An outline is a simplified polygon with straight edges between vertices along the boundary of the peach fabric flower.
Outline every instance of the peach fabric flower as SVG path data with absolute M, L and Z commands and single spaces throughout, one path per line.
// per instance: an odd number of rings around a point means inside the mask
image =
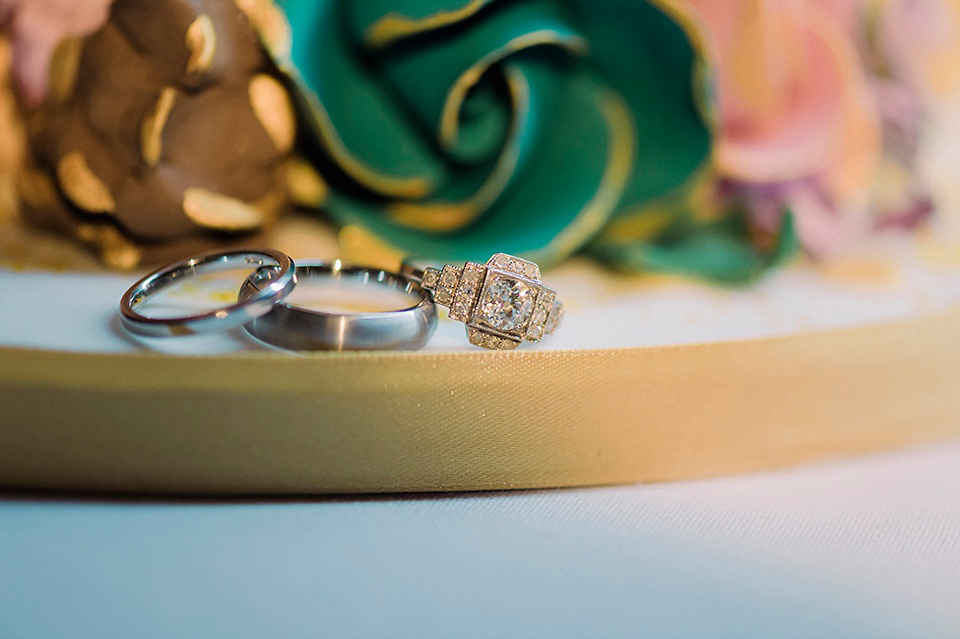
M 877 46 L 882 53 L 891 75 L 906 84 L 928 102 L 951 98 L 955 99 L 960 83 L 960 0 L 871 0 L 876 24 Z
M 882 151 L 880 114 L 854 37 L 859 6 L 852 0 L 682 0 L 692 11 L 694 20 L 704 30 L 707 56 L 714 68 L 719 114 L 714 163 L 722 176 L 747 187 L 777 185 L 777 199 L 794 213 L 798 234 L 804 247 L 817 254 L 829 253 L 865 231 L 871 225 L 866 205 Z M 770 206 L 758 208 L 760 223 L 773 223 Z M 769 198 L 770 189 L 764 188 L 756 197 Z
M 887 162 L 874 195 L 874 207 L 881 212 L 880 226 L 911 228 L 927 217 L 934 207 L 934 198 L 945 199 L 953 192 L 952 179 L 944 170 L 948 164 L 941 159 L 932 161 L 939 167 L 932 172 L 931 160 L 943 151 L 958 123 L 957 112 L 960 105 L 960 0 L 869 0 L 868 16 L 873 26 L 872 55 L 877 61 L 877 87 L 884 119 Z M 931 195 L 930 181 L 940 183 L 939 188 Z
M 0 28 L 9 28 L 12 33 L 14 62 L 14 72 L 23 100 L 30 106 L 37 106 L 46 95 L 49 79 L 49 70 L 53 53 L 57 45 L 64 37 L 88 35 L 105 23 L 113 0 L 0 0 Z

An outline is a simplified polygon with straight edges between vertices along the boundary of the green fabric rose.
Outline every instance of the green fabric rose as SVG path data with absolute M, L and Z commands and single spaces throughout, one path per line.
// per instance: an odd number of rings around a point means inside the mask
M 674 207 L 678 217 L 636 236 L 622 231 L 638 225 L 620 224 L 612 235 L 611 222 L 647 217 L 651 204 L 676 194 L 707 161 L 711 137 L 699 104 L 705 81 L 689 33 L 658 3 L 639 0 L 415 1 L 279 0 L 292 26 L 292 47 L 277 59 L 301 90 L 304 111 L 313 129 L 314 158 L 332 188 L 324 209 L 340 224 L 359 224 L 410 254 L 440 260 L 484 260 L 494 252 L 516 253 L 549 265 L 587 246 L 596 257 L 619 267 L 685 271 L 732 280 L 772 258 L 751 248 L 738 224 L 702 224 L 682 206 Z M 688 244 L 716 236 L 736 248 L 734 263 L 691 255 Z

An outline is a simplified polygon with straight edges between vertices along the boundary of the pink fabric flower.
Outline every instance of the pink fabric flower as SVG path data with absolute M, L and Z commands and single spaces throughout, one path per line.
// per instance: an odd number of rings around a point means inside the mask
M 875 34 L 873 55 L 882 63 L 876 86 L 884 118 L 887 161 L 874 196 L 874 205 L 879 212 L 878 227 L 883 228 L 913 228 L 932 214 L 934 202 L 921 167 L 923 163 L 920 156 L 930 148 L 921 140 L 925 123 L 928 134 L 939 126 L 950 125 L 960 102 L 960 0 L 873 0 L 871 7 Z
M 875 0 L 877 43 L 892 76 L 905 84 L 927 101 L 934 101 L 949 97 L 955 98 L 960 82 L 960 0 Z
M 13 35 L 14 74 L 23 99 L 30 106 L 37 106 L 44 98 L 48 88 L 50 63 L 57 44 L 65 37 L 88 35 L 105 23 L 113 0 L 0 0 L 0 27 L 9 28 Z
M 720 174 L 746 188 L 757 187 L 761 190 L 747 199 L 749 203 L 770 198 L 767 186 L 776 185 L 779 202 L 794 213 L 801 243 L 815 254 L 829 253 L 869 228 L 868 208 L 869 192 L 882 152 L 880 114 L 856 42 L 858 6 L 853 0 L 682 0 L 703 30 L 706 41 L 706 53 L 714 68 L 719 112 L 719 125 L 713 162 Z M 768 204 L 757 209 L 759 222 L 771 222 Z

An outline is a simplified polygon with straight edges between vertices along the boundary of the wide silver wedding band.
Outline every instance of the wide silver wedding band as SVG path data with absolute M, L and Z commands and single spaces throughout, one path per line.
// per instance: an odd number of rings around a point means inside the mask
M 140 279 L 124 293 L 120 303 L 121 321 L 126 329 L 137 334 L 149 336 L 176 336 L 224 330 L 246 323 L 270 312 L 276 303 L 292 291 L 296 283 L 294 262 L 282 252 L 268 249 L 246 250 L 239 249 L 211 252 L 169 264 Z M 265 285 L 236 303 L 199 314 L 170 317 L 147 317 L 136 310 L 153 295 L 187 277 L 195 277 L 203 273 L 233 269 L 245 266 L 256 269 L 254 275 L 269 273 L 269 278 L 264 277 Z
M 295 267 L 296 279 L 301 282 L 313 278 L 352 278 L 365 285 L 383 286 L 404 292 L 416 300 L 415 305 L 399 310 L 359 313 L 338 313 L 313 310 L 282 301 L 278 302 L 271 312 L 245 324 L 245 328 L 251 335 L 264 342 L 287 350 L 328 350 L 339 351 L 362 350 L 416 350 L 422 348 L 434 334 L 437 326 L 437 311 L 429 293 L 408 277 L 392 272 L 369 267 L 345 266 L 338 261 L 299 261 Z M 257 297 L 263 288 L 270 285 L 275 274 L 264 269 L 251 275 L 242 285 L 239 296 L 240 302 Z

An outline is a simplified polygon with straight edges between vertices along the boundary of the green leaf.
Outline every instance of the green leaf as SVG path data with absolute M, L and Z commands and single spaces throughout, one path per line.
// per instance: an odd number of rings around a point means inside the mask
M 753 282 L 770 268 L 780 264 L 797 253 L 798 245 L 792 214 L 786 214 L 777 233 L 773 247 L 764 251 L 748 243 L 745 228 L 745 214 L 741 212 L 715 223 L 686 228 L 683 232 L 674 231 L 655 241 L 600 241 L 588 248 L 588 254 L 617 269 L 641 272 L 661 272 L 685 274 L 725 284 L 747 284 Z

